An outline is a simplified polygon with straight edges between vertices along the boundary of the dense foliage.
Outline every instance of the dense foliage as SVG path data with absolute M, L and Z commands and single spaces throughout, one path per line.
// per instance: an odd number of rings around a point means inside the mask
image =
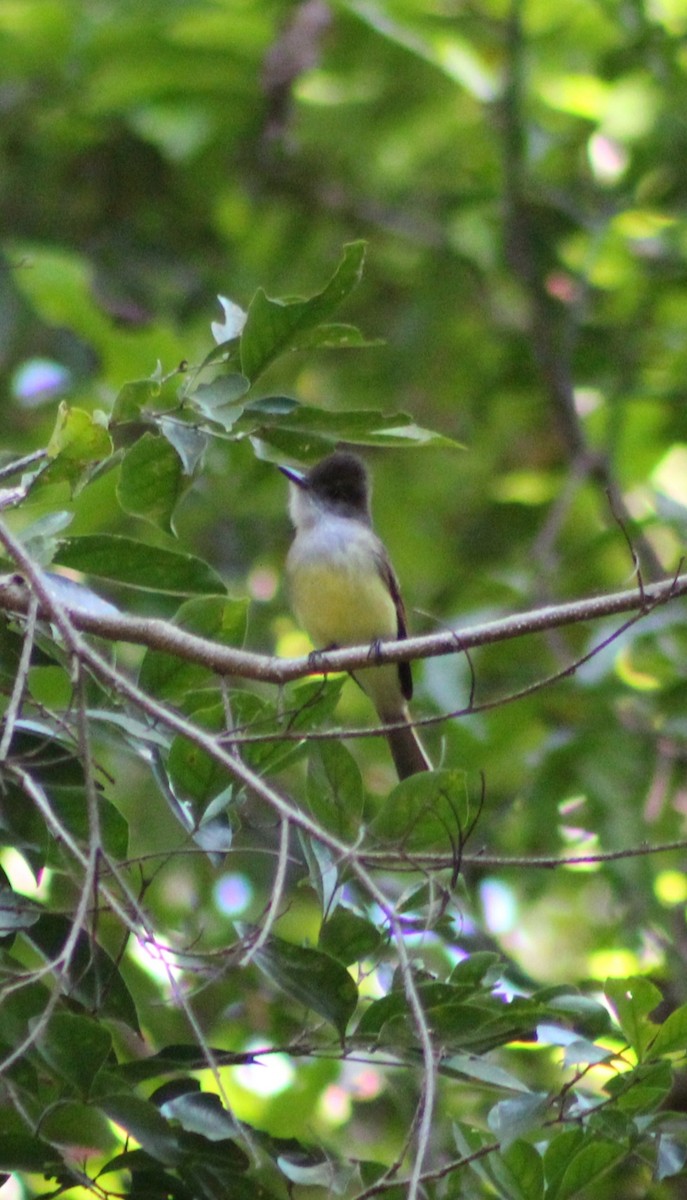
M 685 126 L 687 2 L 677 0 L 177 0 L 6 0 L 0 6 L 0 382 L 5 416 L 0 464 L 0 696 L 0 1189 L 9 1199 L 60 1194 L 205 1200 L 323 1196 L 542 1199 L 682 1196 L 687 1175 L 685 777 L 687 755 L 683 551 L 687 511 Z M 323 673 L 289 611 L 282 570 L 290 535 L 280 461 L 308 465 L 339 444 L 359 448 L 375 475 L 374 515 L 403 585 L 413 633 L 437 636 L 416 649 L 414 714 L 437 769 L 398 784 L 366 698 L 343 673 Z M 621 591 L 623 603 L 595 607 L 594 598 Z

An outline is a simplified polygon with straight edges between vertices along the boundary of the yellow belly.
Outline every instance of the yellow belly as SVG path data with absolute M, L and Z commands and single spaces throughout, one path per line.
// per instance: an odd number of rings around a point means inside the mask
M 364 645 L 398 636 L 398 619 L 395 604 L 383 578 L 379 575 L 374 558 L 364 546 L 359 554 L 354 546 L 348 545 L 344 553 L 331 555 L 325 560 L 309 561 L 309 556 L 300 555 L 296 544 L 287 564 L 290 581 L 291 600 L 295 614 L 317 649 L 325 649 L 332 646 Z M 405 710 L 397 666 L 392 665 L 356 672 L 354 676 L 369 695 L 380 715 L 392 721 Z
M 356 645 L 397 636 L 397 617 L 394 602 L 384 582 L 377 573 L 356 571 L 349 566 L 338 567 L 331 562 L 324 565 L 303 564 L 291 575 L 291 595 L 295 613 L 316 647 Z

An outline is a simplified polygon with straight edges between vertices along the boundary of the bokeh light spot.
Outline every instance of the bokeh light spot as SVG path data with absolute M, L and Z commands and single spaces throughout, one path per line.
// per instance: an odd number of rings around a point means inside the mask
M 242 913 L 249 905 L 253 897 L 253 889 L 248 879 L 240 873 L 227 873 L 218 878 L 214 886 L 213 893 L 214 902 L 219 911 L 226 915 L 236 915 Z
M 687 875 L 681 871 L 671 870 L 664 870 L 659 873 L 654 882 L 654 891 L 659 902 L 667 907 L 687 902 Z
M 12 377 L 11 392 L 24 408 L 34 408 L 53 399 L 57 395 L 65 391 L 71 382 L 71 375 L 67 368 L 51 360 L 40 358 L 35 358 L 26 361 L 17 368 Z
M 491 932 L 497 934 L 507 933 L 514 927 L 517 914 L 517 906 L 514 894 L 506 884 L 499 880 L 487 879 L 481 884 L 480 893 L 486 924 Z
M 251 1063 L 247 1063 L 235 1068 L 232 1072 L 237 1083 L 246 1090 L 263 1097 L 276 1095 L 287 1089 L 295 1079 L 294 1067 L 286 1055 L 277 1053 L 258 1057 Z M 254 1042 L 245 1047 L 247 1051 L 258 1050 L 264 1047 L 264 1043 Z

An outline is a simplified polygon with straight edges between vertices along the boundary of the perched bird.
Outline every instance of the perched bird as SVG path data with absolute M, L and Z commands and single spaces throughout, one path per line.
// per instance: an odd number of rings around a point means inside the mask
M 385 547 L 372 528 L 370 509 L 370 485 L 365 465 L 355 454 L 339 450 L 319 462 L 307 474 L 286 466 L 279 468 L 290 481 L 289 511 L 296 532 L 286 563 L 292 607 L 297 618 L 318 649 L 357 645 L 407 637 L 406 616 L 398 582 Z M 400 724 L 385 733 L 400 780 L 432 766 L 409 720 L 407 701 L 413 696 L 410 663 L 401 663 L 357 670 L 353 676 L 371 699 L 383 724 Z

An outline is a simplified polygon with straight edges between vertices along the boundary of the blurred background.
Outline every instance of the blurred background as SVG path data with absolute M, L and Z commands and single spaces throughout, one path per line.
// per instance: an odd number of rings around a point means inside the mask
M 302 0 L 4 0 L 0 8 L 0 449 L 12 458 L 46 445 L 60 400 L 107 413 L 123 383 L 200 360 L 213 346 L 209 323 L 221 319 L 218 293 L 245 307 L 259 286 L 271 296 L 311 295 L 325 284 L 349 240 L 369 242 L 365 276 L 341 313 L 379 345 L 282 357 L 259 382 L 258 395 L 284 394 L 325 409 L 399 411 L 463 446 L 370 450 L 375 520 L 402 582 L 414 633 L 457 627 L 538 606 L 635 585 L 631 542 L 645 582 L 679 570 L 687 522 L 687 1 L 675 0 Z M 466 768 L 474 796 L 484 776 L 484 808 L 467 851 L 527 856 L 625 847 L 684 835 L 687 739 L 684 605 L 660 608 L 570 676 L 519 701 L 434 726 L 424 734 L 436 761 Z M 559 873 L 469 866 L 463 932 L 499 945 L 536 980 L 591 979 L 643 970 L 662 973 L 669 996 L 684 1002 L 685 882 L 678 853 Z M 250 446 L 217 439 L 174 516 L 178 545 L 213 564 L 235 597 L 250 599 L 249 648 L 295 654 L 303 649 L 283 591 L 283 563 L 290 536 L 284 478 Z M 496 702 L 569 666 L 620 624 L 603 621 L 485 649 L 473 656 L 475 703 Z M 247 856 L 217 882 L 206 864 L 190 859 L 149 900 L 172 925 L 203 899 L 204 936 L 221 945 L 227 915 L 259 909 L 271 876 Z M 472 673 L 461 656 L 416 665 L 416 715 L 438 715 L 464 707 Z M 69 533 L 129 533 L 141 527 L 115 503 L 116 469 L 89 486 L 86 499 L 58 497 L 75 514 Z M 382 743 L 352 744 L 372 795 L 384 794 L 393 781 Z M 144 778 L 132 771 L 120 799 L 139 851 L 153 836 L 137 795 Z M 336 715 L 344 725 L 371 719 L 362 696 L 348 686 Z M 56 507 L 55 494 L 39 493 L 25 515 L 35 521 Z M 123 608 L 152 611 L 144 596 L 115 597 Z M 310 919 L 302 897 L 289 914 L 296 924 Z M 149 529 L 145 536 L 167 545 L 173 537 Z

